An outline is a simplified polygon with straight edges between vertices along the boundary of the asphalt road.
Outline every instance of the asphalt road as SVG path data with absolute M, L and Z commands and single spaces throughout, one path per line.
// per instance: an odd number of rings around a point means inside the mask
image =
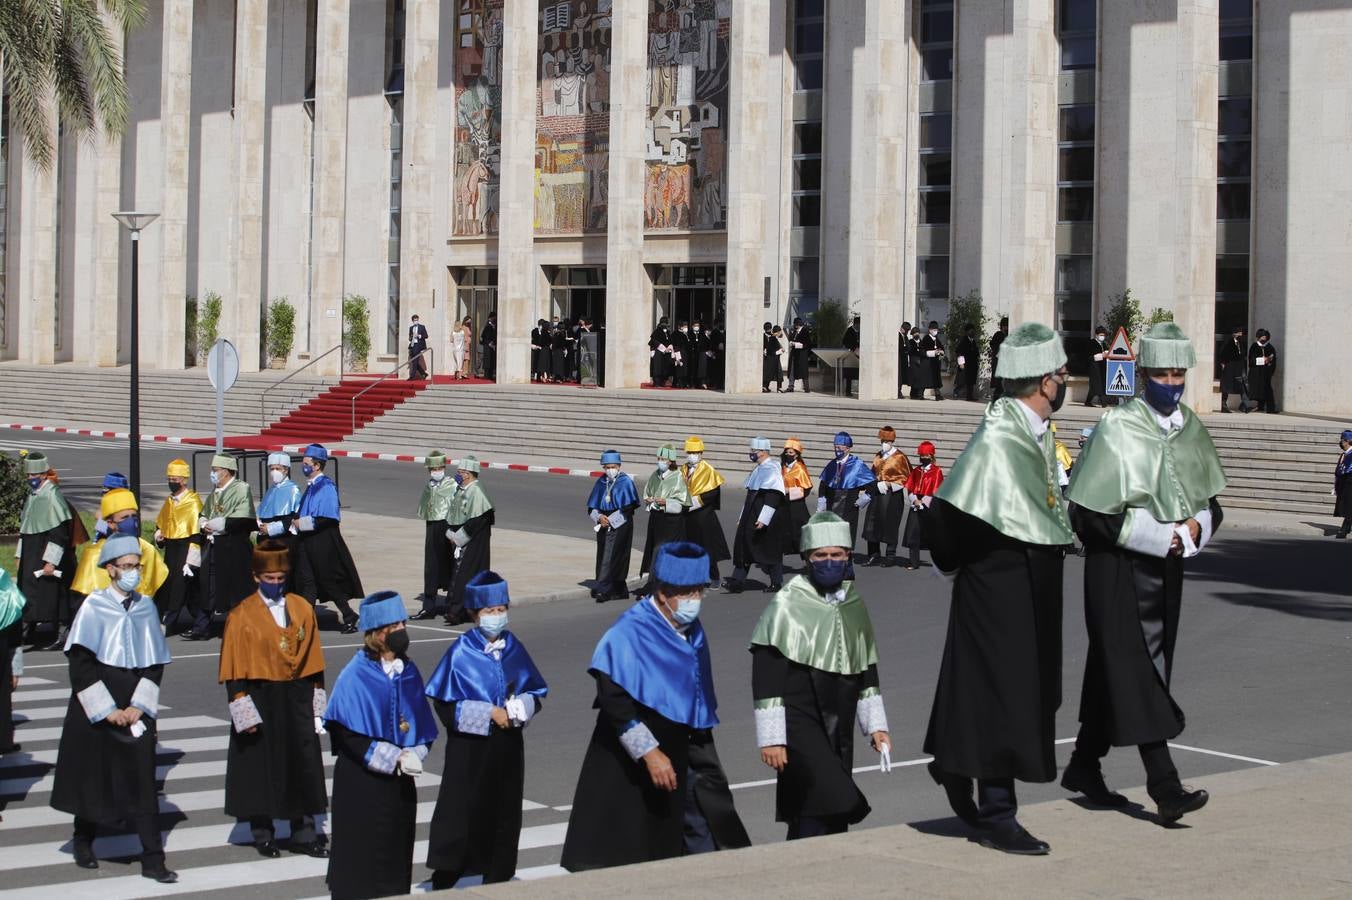
M 1189 719 L 1174 756 L 1186 783 L 1205 787 L 1207 774 L 1352 750 L 1352 700 L 1345 688 L 1352 674 L 1352 583 L 1347 582 L 1346 546 L 1330 541 L 1270 536 L 1222 528 L 1213 544 L 1190 565 L 1174 673 L 1175 696 Z M 160 760 L 171 768 L 164 792 L 184 813 L 165 816 L 171 865 L 181 870 L 183 891 L 236 896 L 301 897 L 323 894 L 322 870 L 302 858 L 262 861 L 250 849 L 225 845 L 231 829 L 210 792 L 223 785 L 223 762 L 210 774 L 184 766 L 224 760 L 225 697 L 216 683 L 215 646 L 173 641 L 176 658 L 164 680 L 165 718 L 207 717 L 208 723 L 162 734 L 161 744 L 172 747 L 180 735 L 190 741 L 186 754 Z M 857 777 L 874 810 L 861 827 L 949 818 L 944 798 L 925 775 L 921 748 L 947 621 L 947 586 L 928 571 L 860 568 L 858 578 L 877 632 L 883 692 L 895 744 L 894 759 L 909 763 L 887 775 L 872 770 Z M 522 607 L 512 612 L 512 629 L 526 644 L 551 686 L 549 699 L 527 734 L 526 825 L 520 864 L 525 875 L 554 874 L 576 777 L 594 717 L 586 665 L 597 638 L 621 610 L 616 604 L 561 602 Z M 774 822 L 772 773 L 761 764 L 755 745 L 747 639 L 767 597 L 756 591 L 731 596 L 715 590 L 706 601 L 702 617 L 713 651 L 720 720 L 716 740 L 744 822 L 756 843 L 782 840 L 783 826 Z M 134 867 L 110 861 L 95 875 L 76 869 L 60 851 L 69 835 L 66 819 L 42 812 L 48 796 L 37 781 L 49 768 L 40 762 L 0 769 L 0 793 L 10 794 L 0 827 L 0 888 L 50 887 L 50 893 L 79 897 L 85 888 L 103 898 L 147 892 Z M 491 471 L 484 478 L 505 527 L 587 536 L 580 508 L 588 489 L 587 479 Z M 422 472 L 412 464 L 351 460 L 341 463 L 344 501 L 365 512 L 408 515 L 416 503 Z M 1065 565 L 1064 687 L 1057 737 L 1073 739 L 1085 645 L 1082 613 L 1083 562 L 1072 556 Z M 125 465 L 106 442 L 21 436 L 0 441 L 0 448 L 46 443 L 76 497 L 95 496 L 102 472 Z M 64 699 L 22 699 L 65 687 L 65 668 L 58 653 L 32 653 L 28 674 L 55 682 L 22 688 L 16 713 L 58 706 Z M 419 627 L 410 654 L 426 674 L 452 639 L 443 627 Z M 1104 766 L 1110 785 L 1135 787 L 1145 780 L 1134 751 L 1115 751 Z M 326 632 L 328 667 L 334 673 L 355 650 L 355 640 Z M 55 752 L 55 734 L 42 741 L 25 740 L 24 730 L 59 727 L 60 719 L 35 719 L 18 728 L 26 751 Z M 1023 803 L 1063 796 L 1056 785 L 1019 785 Z M 146 451 L 145 471 L 158 474 L 175 452 L 157 446 Z M 742 495 L 730 489 L 725 498 L 724 520 L 731 521 Z M 876 765 L 876 756 L 858 739 L 856 765 Z M 436 798 L 436 785 L 423 785 L 418 794 L 426 804 Z M 430 756 L 430 772 L 441 773 L 441 746 Z M 1186 820 L 1191 827 L 1206 828 L 1206 811 Z M 430 805 L 420 816 L 419 839 L 425 840 Z M 1156 827 L 1123 817 L 1122 827 Z

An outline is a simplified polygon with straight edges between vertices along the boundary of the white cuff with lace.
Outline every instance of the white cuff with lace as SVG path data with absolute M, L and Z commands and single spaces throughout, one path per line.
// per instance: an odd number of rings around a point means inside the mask
M 659 743 L 648 727 L 640 722 L 631 726 L 619 736 L 620 743 L 628 755 L 635 761 L 639 760 L 650 751 L 659 747 Z
M 781 701 L 775 700 L 776 705 L 763 708 L 757 707 L 754 712 L 757 742 L 759 748 L 787 745 L 787 732 L 786 713 Z
M 867 736 L 879 731 L 888 731 L 888 725 L 882 698 L 880 693 L 872 693 L 865 697 L 861 697 L 857 703 L 856 714 L 858 725 L 862 734 Z
M 234 699 L 230 702 L 229 707 L 231 718 L 237 733 L 244 733 L 250 729 L 262 725 L 263 721 L 257 707 L 249 696 L 245 695 Z
M 141 710 L 145 714 L 153 718 L 157 716 L 160 690 L 158 685 L 153 681 L 144 677 L 139 680 L 130 700 L 130 705 Z
M 489 734 L 492 722 L 492 716 L 493 704 L 482 701 L 461 700 L 456 703 L 456 729 L 463 733 L 485 736 Z
M 118 708 L 109 690 L 102 681 L 98 681 L 78 692 L 77 697 L 90 723 L 98 722 L 104 719 Z

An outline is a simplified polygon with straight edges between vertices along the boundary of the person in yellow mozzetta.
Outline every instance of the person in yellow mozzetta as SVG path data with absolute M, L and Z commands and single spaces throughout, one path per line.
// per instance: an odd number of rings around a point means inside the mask
M 155 543 L 163 549 L 167 578 L 158 591 L 154 592 L 154 599 L 168 634 L 173 634 L 182 611 L 186 608 L 194 620 L 199 615 L 201 604 L 198 576 L 202 561 L 202 538 L 199 523 L 203 503 L 198 494 L 188 486 L 191 473 L 186 461 L 176 458 L 167 466 L 166 475 L 169 492 L 156 520 Z
M 109 525 L 109 535 L 86 546 L 81 556 L 71 589 L 84 597 L 110 586 L 111 581 L 105 566 L 100 565 L 99 559 L 104 541 L 118 534 L 135 537 L 140 541 L 140 561 L 141 575 L 137 590 L 143 597 L 153 597 L 169 577 L 168 568 L 153 545 L 140 537 L 141 525 L 137 500 L 130 490 L 117 488 L 109 491 L 102 496 L 99 515 Z
M 690 499 L 690 505 L 684 514 L 686 539 L 701 546 L 709 556 L 711 584 L 720 581 L 719 561 L 731 559 L 731 553 L 718 518 L 718 511 L 721 506 L 721 487 L 726 481 L 719 471 L 704 458 L 705 444 L 699 436 L 690 436 L 684 443 L 686 462 L 682 469 Z

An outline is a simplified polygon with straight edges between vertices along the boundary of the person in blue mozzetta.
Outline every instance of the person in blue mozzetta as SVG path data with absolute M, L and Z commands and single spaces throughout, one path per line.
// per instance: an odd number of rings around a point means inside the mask
M 448 649 L 428 682 L 426 692 L 448 733 L 444 772 L 457 775 L 442 782 L 432 818 L 427 861 L 434 889 L 450 889 L 464 875 L 482 874 L 484 883 L 508 882 L 515 875 L 522 818 L 525 761 L 523 731 L 541 707 L 549 688 L 523 645 L 507 628 L 510 599 L 507 581 L 492 570 L 477 573 L 465 586 L 465 606 L 477 624 Z
M 74 815 L 73 858 L 79 868 L 99 868 L 92 846 L 99 823 L 126 821 L 133 823 L 142 845 L 142 876 L 163 883 L 175 883 L 178 875 L 167 869 L 158 819 L 159 804 L 156 780 L 156 724 L 162 675 L 171 658 L 153 599 L 139 592 L 144 541 L 132 535 L 114 534 L 102 543 L 98 560 L 111 584 L 89 593 L 75 615 L 65 646 L 72 691 L 62 729 L 50 802 L 53 808 Z
M 641 500 L 631 477 L 621 471 L 622 460 L 620 452 L 611 449 L 603 452 L 600 459 L 603 474 L 594 484 L 587 502 L 588 513 L 593 523 L 596 539 L 595 581 L 590 594 L 597 603 L 615 599 L 629 599 L 627 583 L 633 535 L 633 515 Z
M 269 539 L 280 541 L 287 548 L 289 557 L 293 562 L 297 559 L 298 541 L 290 527 L 299 510 L 303 492 L 291 477 L 292 459 L 288 452 L 272 452 L 267 456 L 268 484 L 264 496 L 257 509 L 257 528 L 260 540 Z M 286 583 L 287 591 L 296 591 L 294 572 L 290 572 Z
M 841 431 L 836 434 L 833 440 L 834 457 L 824 468 L 820 477 L 820 491 L 817 503 L 817 512 L 829 510 L 835 513 L 849 524 L 851 544 L 849 549 L 852 554 L 858 528 L 859 511 L 868 505 L 871 499 L 868 489 L 877 479 L 869 464 L 852 453 L 853 441 L 849 432 Z
M 709 648 L 698 616 L 709 581 L 709 556 L 697 544 L 681 541 L 664 544 L 655 555 L 653 574 L 654 592 L 628 608 L 599 640 L 588 670 L 597 684 L 597 719 L 578 779 L 561 860 L 564 869 L 579 871 L 674 857 L 690 852 L 745 846 L 750 844 L 736 811 L 713 744 L 712 730 L 718 723 Z
M 411 885 L 417 802 L 416 779 L 438 731 L 424 692 L 424 682 L 417 667 L 408 656 L 407 614 L 402 597 L 393 591 L 380 591 L 361 601 L 359 622 L 365 642 L 341 672 L 332 687 L 324 717 L 336 761 L 331 798 L 330 853 L 327 880 L 333 898 L 367 898 L 407 894 Z
M 340 532 L 340 503 L 337 485 L 323 473 L 331 454 L 321 444 L 310 444 L 303 453 L 302 472 L 309 482 L 301 499 L 292 527 L 298 538 L 297 547 L 298 567 L 295 590 L 313 604 L 326 601 L 334 604 L 342 618 L 341 632 L 346 635 L 358 631 L 358 616 L 351 607 L 348 599 L 362 596 L 363 590 L 355 564 Z

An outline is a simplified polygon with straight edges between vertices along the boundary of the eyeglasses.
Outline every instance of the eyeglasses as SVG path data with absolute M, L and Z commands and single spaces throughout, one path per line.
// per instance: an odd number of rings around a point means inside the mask
M 113 564 L 120 572 L 129 572 L 140 568 L 142 564 L 138 563 L 120 564 Z

